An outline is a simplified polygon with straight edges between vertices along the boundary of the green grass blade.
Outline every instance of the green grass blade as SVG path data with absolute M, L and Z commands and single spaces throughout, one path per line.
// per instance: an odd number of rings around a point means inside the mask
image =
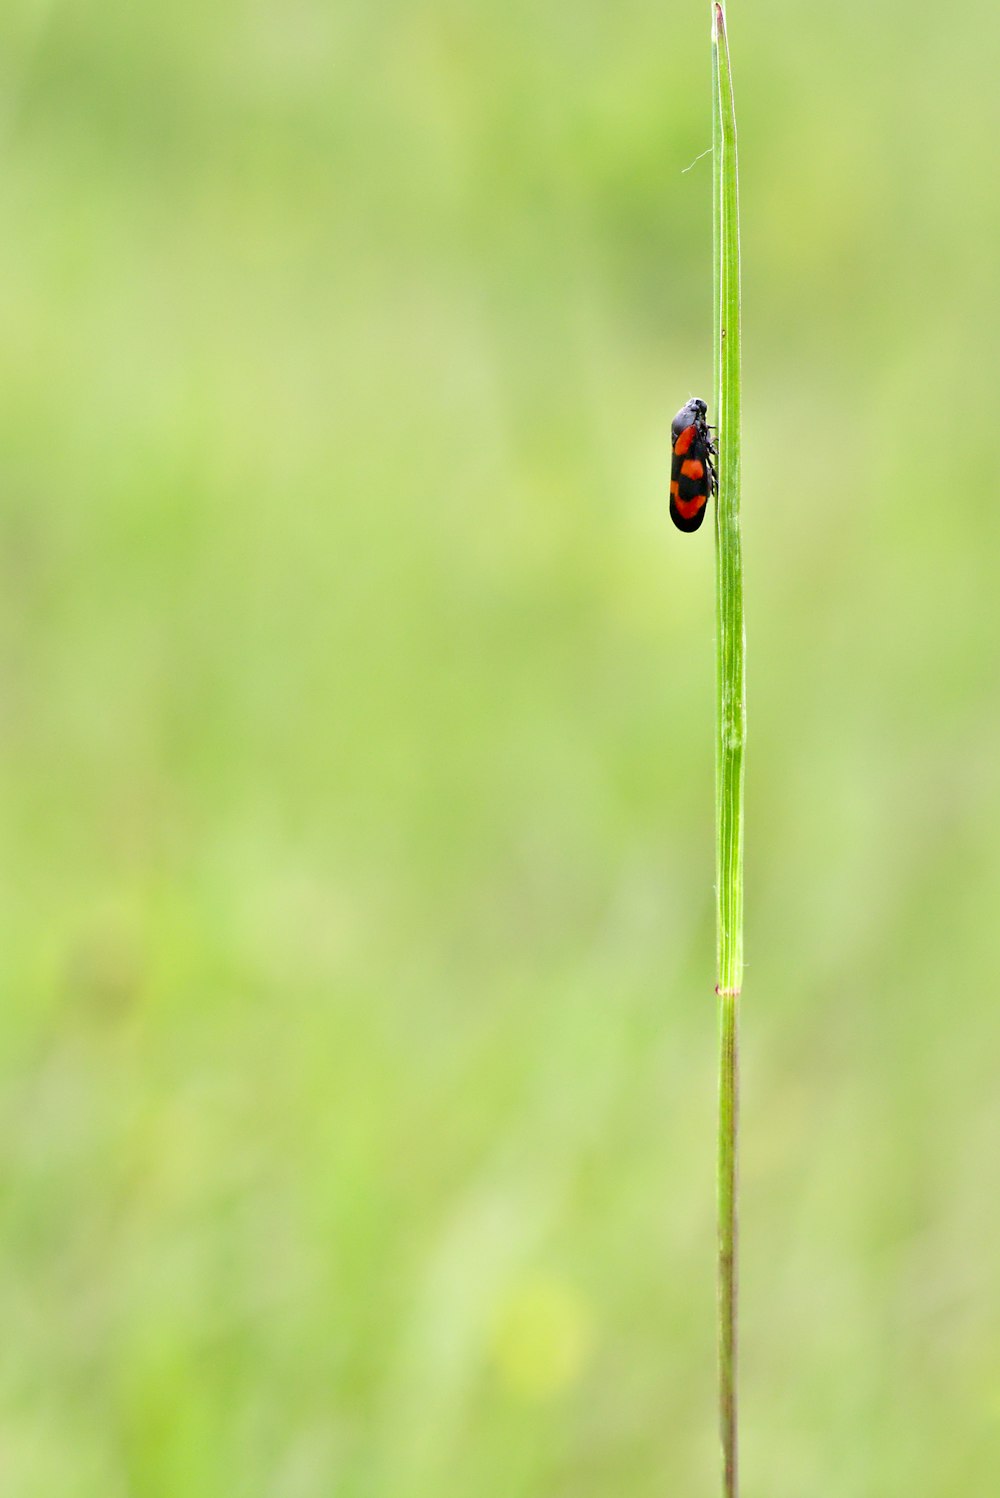
M 716 100 L 714 152 L 715 224 L 714 247 L 715 295 L 715 373 L 719 487 L 716 508 L 717 707 L 716 796 L 717 822 L 717 943 L 718 983 L 721 993 L 737 995 L 742 985 L 743 837 L 743 766 L 745 731 L 745 658 L 742 550 L 740 516 L 741 456 L 740 259 L 735 111 L 723 8 L 716 2 L 713 55 Z
M 718 1193 L 719 1396 L 724 1498 L 735 1498 L 738 1492 L 737 1349 L 738 1266 L 737 1198 L 738 1132 L 738 1009 L 743 967 L 743 829 L 745 713 L 745 657 L 742 550 L 740 521 L 741 463 L 740 257 L 736 125 L 728 42 L 723 6 L 713 0 L 713 221 L 715 412 L 719 453 L 716 517 L 716 796 L 717 988 L 720 1010 Z

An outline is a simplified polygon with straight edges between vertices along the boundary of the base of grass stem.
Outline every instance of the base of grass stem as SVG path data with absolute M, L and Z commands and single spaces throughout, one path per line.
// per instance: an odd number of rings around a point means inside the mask
M 720 992 L 719 997 L 720 1052 L 718 1168 L 718 1317 L 720 1432 L 723 1455 L 724 1498 L 736 1498 L 738 1491 L 737 1409 L 738 1215 L 737 1211 L 739 1066 L 738 1050 L 739 994 Z

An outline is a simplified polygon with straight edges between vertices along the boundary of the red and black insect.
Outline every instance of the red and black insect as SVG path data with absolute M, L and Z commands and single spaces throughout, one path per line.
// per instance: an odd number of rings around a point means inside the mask
M 694 397 L 679 411 L 672 422 L 672 465 L 670 489 L 670 515 L 675 525 L 684 532 L 693 532 L 701 526 L 709 494 L 716 493 L 717 481 L 713 458 L 717 450 L 711 436 L 712 429 L 706 423 L 707 406 L 703 400 Z

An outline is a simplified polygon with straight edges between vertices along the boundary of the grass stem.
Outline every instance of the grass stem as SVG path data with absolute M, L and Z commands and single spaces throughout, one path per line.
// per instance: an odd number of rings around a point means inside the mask
M 745 656 L 742 547 L 740 521 L 741 463 L 740 260 L 736 125 L 727 31 L 723 5 L 712 0 L 713 95 L 713 223 L 715 407 L 719 455 L 716 519 L 716 821 L 717 979 L 720 1033 L 718 1178 L 718 1301 L 719 1392 L 724 1498 L 738 1498 L 737 1332 L 738 1328 L 738 1024 L 743 965 L 743 836 L 745 709 Z

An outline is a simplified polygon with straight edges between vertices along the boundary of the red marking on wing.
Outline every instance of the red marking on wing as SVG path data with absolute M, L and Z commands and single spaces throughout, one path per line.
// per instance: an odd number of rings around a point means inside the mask
M 681 517 L 688 520 L 694 517 L 705 504 L 707 496 L 699 495 L 690 500 L 683 500 L 674 495 L 674 505 Z

